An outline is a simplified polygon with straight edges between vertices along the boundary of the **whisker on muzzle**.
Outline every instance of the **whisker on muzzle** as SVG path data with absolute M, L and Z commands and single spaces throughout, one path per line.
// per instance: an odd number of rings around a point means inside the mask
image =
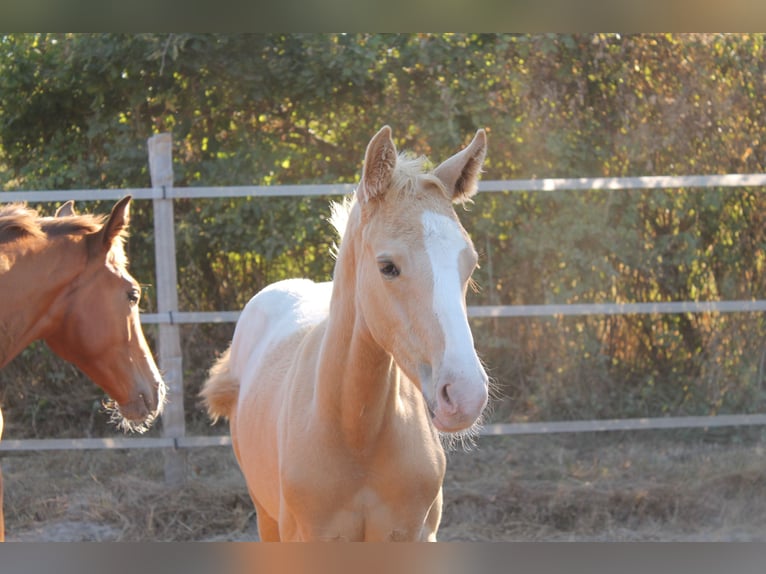
M 143 434 L 149 430 L 162 413 L 167 399 L 167 389 L 164 381 L 158 386 L 157 393 L 157 406 L 155 410 L 149 413 L 147 417 L 140 421 L 132 421 L 126 418 L 121 411 L 117 402 L 108 397 L 101 403 L 109 416 L 109 422 L 125 433 L 130 433 Z

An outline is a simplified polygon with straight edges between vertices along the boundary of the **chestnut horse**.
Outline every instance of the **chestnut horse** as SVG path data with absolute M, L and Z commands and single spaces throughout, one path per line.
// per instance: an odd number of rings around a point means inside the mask
M 422 159 L 398 154 L 387 125 L 372 138 L 366 150 L 362 177 L 352 200 L 343 209 L 335 208 L 334 222 L 342 236 L 331 284 L 295 278 L 268 286 L 250 300 L 237 323 L 231 345 L 213 367 L 201 393 L 211 416 L 229 418 L 234 450 L 256 509 L 260 539 L 269 541 L 345 540 L 350 541 L 435 540 L 442 513 L 442 485 L 446 462 L 440 434 L 473 431 L 488 399 L 488 378 L 474 348 L 466 312 L 465 294 L 478 257 L 455 212 L 452 203 L 466 201 L 475 193 L 486 150 L 486 133 L 481 129 L 467 147 L 426 174 Z
M 116 203 L 108 217 L 75 214 L 70 201 L 63 205 L 53 217 L 43 217 L 19 203 L 0 208 L 0 368 L 4 367 L 32 341 L 43 339 L 56 354 L 77 366 L 110 396 L 116 421 L 125 429 L 141 432 L 147 429 L 160 413 L 164 402 L 165 386 L 144 337 L 139 318 L 138 304 L 141 291 L 140 286 L 127 270 L 123 242 L 128 227 L 130 195 Z M 2 504 L 0 504 L 0 540 L 3 535 Z M 0 503 L 2 499 L 2 484 L 0 475 Z M 0 413 L 0 436 L 2 432 L 2 418 Z

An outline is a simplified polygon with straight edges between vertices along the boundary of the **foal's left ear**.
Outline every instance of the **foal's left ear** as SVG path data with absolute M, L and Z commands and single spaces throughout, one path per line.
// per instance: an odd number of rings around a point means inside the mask
M 115 238 L 126 230 L 129 224 L 129 206 L 133 196 L 128 195 L 120 200 L 114 205 L 107 221 L 103 228 L 103 243 L 107 246 L 111 246 Z
M 478 191 L 478 181 L 486 154 L 487 140 L 485 130 L 479 129 L 470 144 L 464 149 L 443 162 L 433 172 L 444 184 L 447 190 L 452 192 L 452 199 L 456 202 L 467 201 Z

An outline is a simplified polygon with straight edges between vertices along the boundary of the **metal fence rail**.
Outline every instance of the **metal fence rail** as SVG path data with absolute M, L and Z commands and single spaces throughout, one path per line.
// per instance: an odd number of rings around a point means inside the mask
M 610 303 L 574 304 L 471 306 L 467 307 L 468 316 L 472 318 L 494 318 L 560 316 L 605 315 L 650 314 L 706 313 L 766 312 L 766 300 L 739 300 L 733 301 L 642 303 Z M 191 312 L 145 313 L 140 316 L 143 324 L 160 324 L 229 323 L 238 321 L 241 311 L 213 311 L 209 312 Z
M 673 430 L 695 428 L 705 429 L 738 426 L 757 426 L 766 425 L 766 413 L 753 415 L 727 415 L 594 420 L 489 424 L 482 427 L 479 432 L 480 436 L 560 434 L 596 432 L 628 432 L 646 430 Z M 67 450 L 108 450 L 131 449 L 184 449 L 231 445 L 231 437 L 222 436 L 187 436 L 175 438 L 163 437 L 154 438 L 136 437 L 65 439 L 30 439 L 4 440 L 0 442 L 0 452 L 50 451 Z
M 0 202 L 62 202 L 72 199 L 77 201 L 117 199 L 129 194 L 136 199 L 192 199 L 207 198 L 331 196 L 350 194 L 355 188 L 354 184 L 312 184 L 304 185 L 185 187 L 100 189 L 7 191 L 0 193 Z M 596 178 L 553 178 L 479 181 L 479 192 L 562 191 L 578 191 L 599 190 L 608 191 L 642 189 L 673 189 L 695 187 L 707 188 L 716 187 L 731 188 L 754 187 L 766 187 L 766 174 L 727 174 L 719 175 L 663 176 Z

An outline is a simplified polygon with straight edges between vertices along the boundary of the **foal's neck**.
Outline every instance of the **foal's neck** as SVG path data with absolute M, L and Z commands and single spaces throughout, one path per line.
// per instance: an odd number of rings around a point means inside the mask
M 369 331 L 363 317 L 357 312 L 355 295 L 356 291 L 353 257 L 342 248 L 336 268 L 329 316 L 323 341 L 320 349 L 317 391 L 318 407 L 324 411 L 334 413 L 342 427 L 343 435 L 350 447 L 360 451 L 370 448 L 387 428 L 386 421 L 395 411 L 399 397 L 400 373 L 391 355 L 376 343 Z

